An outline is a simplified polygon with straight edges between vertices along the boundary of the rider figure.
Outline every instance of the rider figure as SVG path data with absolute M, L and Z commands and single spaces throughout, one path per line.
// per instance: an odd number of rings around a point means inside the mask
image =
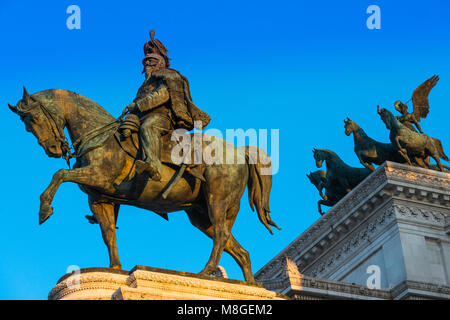
M 411 130 L 415 132 L 418 132 L 423 133 L 418 121 L 413 113 L 409 113 L 407 105 L 403 103 L 399 100 L 394 103 L 395 109 L 402 115 L 396 117 L 399 121 Z M 417 130 L 414 128 L 413 124 L 416 126 Z
M 194 128 L 194 121 L 200 121 L 202 130 L 209 123 L 210 117 L 193 103 L 190 93 L 188 80 L 177 71 L 168 67 L 170 65 L 167 50 L 161 42 L 155 38 L 153 29 L 150 33 L 151 40 L 145 43 L 144 48 L 145 57 L 142 62 L 144 66 L 145 80 L 139 89 L 133 102 L 126 107 L 129 112 L 138 115 L 142 123 L 139 130 L 141 159 L 136 161 L 136 169 L 137 173 L 147 172 L 152 179 L 156 181 L 161 180 L 161 136 L 179 128 L 185 129 L 189 131 Z

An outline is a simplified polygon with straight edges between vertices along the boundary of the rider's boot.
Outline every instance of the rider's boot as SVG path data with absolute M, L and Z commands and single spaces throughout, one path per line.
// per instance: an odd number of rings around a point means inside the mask
M 140 159 L 136 161 L 136 171 L 138 174 L 146 172 L 154 181 L 161 181 L 162 166 L 161 161 L 161 136 L 166 133 L 167 133 L 171 125 L 170 118 L 163 114 L 155 114 L 141 122 L 141 126 L 139 131 L 140 141 L 141 155 Z

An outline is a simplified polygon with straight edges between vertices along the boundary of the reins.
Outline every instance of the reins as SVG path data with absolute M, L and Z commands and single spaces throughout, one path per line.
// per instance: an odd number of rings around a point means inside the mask
M 70 170 L 71 166 L 70 165 L 70 159 L 74 158 L 78 158 L 82 156 L 96 148 L 101 146 L 97 146 L 93 148 L 89 148 L 81 153 L 78 153 L 77 150 L 81 150 L 89 141 L 98 136 L 104 133 L 109 130 L 112 125 L 122 121 L 122 119 L 127 115 L 124 111 L 120 117 L 102 126 L 96 128 L 82 135 L 72 143 L 72 146 L 70 146 L 68 140 L 65 136 L 63 130 L 58 126 L 57 121 L 53 113 L 38 100 L 35 100 L 36 106 L 40 107 L 42 111 L 50 125 L 52 131 L 54 135 L 55 139 L 61 143 L 62 156 L 66 161 Z M 35 107 L 32 107 L 25 111 L 20 110 L 21 113 L 25 114 L 30 112 Z M 71 151 L 72 148 L 74 152 Z

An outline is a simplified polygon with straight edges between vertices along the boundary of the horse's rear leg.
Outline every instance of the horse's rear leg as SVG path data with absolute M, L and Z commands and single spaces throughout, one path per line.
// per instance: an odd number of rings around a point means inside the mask
M 429 167 L 423 159 L 419 157 L 415 157 L 414 160 L 418 166 L 423 168 L 427 168 Z
M 111 203 L 99 202 L 94 201 L 93 199 L 89 198 L 89 202 L 90 208 L 101 228 L 102 236 L 106 246 L 107 246 L 110 260 L 110 267 L 116 269 L 121 269 L 121 264 L 119 259 L 117 247 L 116 242 L 116 214 L 118 210 L 119 205 Z
M 255 282 L 253 274 L 251 267 L 251 263 L 249 254 L 239 243 L 233 236 L 231 233 L 232 228 L 240 208 L 240 202 L 231 207 L 227 211 L 227 228 L 230 234 L 230 236 L 224 248 L 226 252 L 230 254 L 241 268 L 245 279 L 248 282 L 253 283 Z
M 251 267 L 251 263 L 249 254 L 239 243 L 231 234 L 224 249 L 224 250 L 231 255 L 241 268 L 244 276 L 245 280 L 250 283 L 255 283 L 253 273 Z
M 207 201 L 208 205 L 208 213 L 212 226 L 212 230 L 213 248 L 209 259 L 206 265 L 200 274 L 209 275 L 215 273 L 222 254 L 225 246 L 230 236 L 230 232 L 227 227 L 226 218 L 226 208 L 223 199 L 218 199 L 217 195 L 210 194 Z
M 434 151 L 432 155 L 430 151 L 430 156 L 435 160 L 438 167 L 440 171 L 445 172 L 445 171 L 444 167 L 440 160 L 440 155 L 436 147 L 435 147 L 433 151 Z
M 224 249 L 227 253 L 231 255 L 236 262 L 241 267 L 245 280 L 251 283 L 255 283 L 251 265 L 249 253 L 242 247 L 234 237 L 230 234 L 230 235 Z M 208 216 L 206 208 L 204 210 L 198 209 L 190 209 L 186 210 L 189 218 L 192 224 L 208 236 L 208 237 L 213 238 L 213 228 Z M 239 210 L 239 204 L 229 209 L 227 213 L 227 227 L 230 233 L 236 217 Z

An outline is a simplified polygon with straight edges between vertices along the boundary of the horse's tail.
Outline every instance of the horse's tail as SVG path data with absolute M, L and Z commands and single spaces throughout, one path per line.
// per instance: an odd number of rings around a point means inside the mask
M 433 138 L 433 142 L 434 141 L 437 148 L 437 150 L 439 154 L 440 158 L 441 158 L 446 161 L 449 161 L 449 159 L 445 153 L 444 152 L 442 144 L 440 140 L 435 138 Z
M 249 169 L 249 176 L 247 184 L 248 188 L 248 197 L 250 206 L 253 212 L 255 207 L 258 214 L 258 217 L 261 222 L 268 230 L 272 234 L 273 234 L 271 226 L 277 227 L 278 231 L 282 229 L 270 218 L 269 200 L 272 183 L 272 166 L 271 161 L 267 153 L 258 147 L 250 146 L 245 146 L 245 158 L 246 163 Z

